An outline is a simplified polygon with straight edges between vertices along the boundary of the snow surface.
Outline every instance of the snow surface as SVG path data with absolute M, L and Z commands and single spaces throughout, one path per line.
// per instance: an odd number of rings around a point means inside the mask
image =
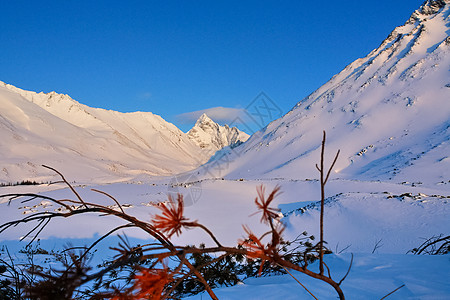
M 77 103 L 58 100 L 67 96 L 27 92 L 5 85 L 0 87 L 0 100 L 4 109 L 0 112 L 1 152 L 1 165 L 4 178 L 17 178 L 26 169 L 31 178 L 49 178 L 49 172 L 42 175 L 37 166 L 51 159 L 70 181 L 76 180 L 75 188 L 87 201 L 115 205 L 112 200 L 89 189 L 94 188 L 107 192 L 119 200 L 127 212 L 143 220 L 151 220 L 151 216 L 158 212 L 157 203 L 166 201 L 168 194 L 183 193 L 186 198 L 185 216 L 209 227 L 224 245 L 234 246 L 244 235 L 242 224 L 248 225 L 256 234 L 263 234 L 268 228 L 260 224 L 254 203 L 257 185 L 265 184 L 267 192 L 279 184 L 283 192 L 273 203 L 281 209 L 280 216 L 287 226 L 285 233 L 287 239 L 292 239 L 304 231 L 318 235 L 320 186 L 315 164 L 319 162 L 322 130 L 327 130 L 326 160 L 328 164 L 337 149 L 341 149 L 341 155 L 326 187 L 325 224 L 325 239 L 334 254 L 324 257 L 335 279 L 344 275 L 350 262 L 350 253 L 354 253 L 354 263 L 349 276 L 341 286 L 348 299 L 379 299 L 401 285 L 406 285 L 387 299 L 450 299 L 450 256 L 416 256 L 405 253 L 435 235 L 450 233 L 450 160 L 449 155 L 450 101 L 450 6 L 446 0 L 444 6 L 436 6 L 437 1 L 428 1 L 366 57 L 356 60 L 319 89 L 301 101 L 285 116 L 273 122 L 242 145 L 220 151 L 206 164 L 192 171 L 187 171 L 201 164 L 193 158 L 201 152 L 198 147 L 174 128 L 150 113 L 125 114 L 88 108 Z M 291 277 L 285 275 L 245 280 L 244 284 L 215 290 L 220 299 L 285 299 L 311 298 Z M 39 237 L 59 245 L 80 239 L 90 241 L 122 223 L 112 217 L 88 215 L 69 219 L 52 221 Z M 10 203 L 4 199 L 0 205 L 0 220 L 6 222 L 34 212 L 61 209 L 44 202 L 29 204 L 16 199 Z M 52 185 L 0 187 L 0 193 L 40 192 L 55 198 L 74 198 L 70 191 L 61 184 Z M 331 299 L 337 296 L 328 285 L 293 272 L 319 299 Z M 197 230 L 186 230 L 181 236 L 172 238 L 175 244 L 212 244 L 208 236 Z M 15 227 L 1 234 L 2 244 L 18 245 L 17 238 L 26 234 L 31 225 Z M 136 241 L 149 239 L 141 232 L 134 230 L 125 233 Z M 147 138 L 141 134 L 149 124 L 160 131 Z M 143 172 L 161 174 L 185 172 L 175 176 L 141 176 Z M 119 161 L 115 171 L 104 169 Z M 177 148 L 173 137 L 185 145 Z M 192 298 L 201 299 L 208 296 L 203 294 Z M 94 158 L 99 154 L 104 157 L 104 161 Z M 30 156 L 40 163 L 30 162 Z
M 450 226 L 450 198 L 447 184 L 432 188 L 421 185 L 387 183 L 375 181 L 356 181 L 335 179 L 329 182 L 325 210 L 325 238 L 329 248 L 338 255 L 325 256 L 335 278 L 343 277 L 349 262 L 349 253 L 355 253 L 355 262 L 349 277 L 342 286 L 349 299 L 378 299 L 402 284 L 407 285 L 391 299 L 445 299 L 450 293 L 450 287 L 447 281 L 450 268 L 450 255 L 438 257 L 414 256 L 405 252 L 419 245 L 427 238 L 442 233 L 447 233 Z M 158 211 L 156 203 L 166 201 L 168 193 L 179 192 L 185 195 L 193 195 L 185 210 L 185 216 L 193 220 L 197 220 L 212 230 L 224 245 L 234 246 L 245 235 L 242 225 L 247 225 L 257 234 L 261 234 L 268 229 L 259 223 L 260 216 L 255 211 L 256 186 L 264 183 L 268 191 L 280 184 L 283 192 L 274 202 L 274 206 L 280 207 L 283 214 L 283 221 L 287 226 L 285 237 L 290 240 L 305 231 L 318 237 L 319 211 L 319 184 L 317 180 L 207 180 L 184 183 L 173 189 L 174 181 L 160 178 L 152 183 L 138 184 L 119 183 L 97 186 L 77 186 L 76 189 L 85 200 L 115 206 L 112 200 L 89 189 L 95 188 L 109 193 L 121 202 L 126 212 L 148 222 Z M 57 248 L 69 242 L 89 241 L 124 223 L 112 217 L 98 216 L 94 214 L 52 221 L 40 235 L 41 239 L 52 241 L 50 248 Z M 288 275 L 258 279 L 248 279 L 241 285 L 217 291 L 220 299 L 278 299 L 282 296 L 291 299 L 307 294 Z M 3 222 L 20 218 L 32 212 L 62 209 L 46 202 L 25 203 L 15 200 L 8 204 L 5 200 L 1 205 L 0 217 Z M 41 191 L 46 195 L 58 198 L 74 198 L 69 190 L 60 186 L 2 187 L 0 193 Z M 199 230 L 186 230 L 178 237 L 171 238 L 175 244 L 199 244 L 203 242 L 212 246 L 210 238 Z M 328 286 L 295 273 L 320 299 L 334 298 L 334 292 Z M 26 241 L 17 244 L 17 239 L 33 227 L 29 225 L 12 228 L 2 234 L 3 245 L 24 245 Z M 148 242 L 148 236 L 136 229 L 123 232 L 137 243 Z M 99 252 L 105 251 L 106 244 L 98 245 Z
M 449 267 L 449 256 L 439 257 L 434 256 L 420 257 L 409 255 L 383 255 L 355 254 L 350 274 L 341 285 L 347 299 L 380 299 L 390 292 L 404 284 L 406 285 L 386 299 L 448 299 L 450 292 L 448 281 L 450 274 Z M 215 290 L 216 295 L 222 300 L 247 299 L 293 299 L 314 299 L 289 275 L 247 279 L 244 284 Z M 298 272 L 291 273 L 319 299 L 336 299 L 337 297 L 333 289 L 322 282 L 312 279 Z M 342 279 L 349 265 L 351 257 L 348 253 L 339 255 L 326 255 L 327 265 L 333 270 L 339 270 L 331 274 L 337 279 Z M 185 299 L 203 299 L 208 297 L 206 293 Z

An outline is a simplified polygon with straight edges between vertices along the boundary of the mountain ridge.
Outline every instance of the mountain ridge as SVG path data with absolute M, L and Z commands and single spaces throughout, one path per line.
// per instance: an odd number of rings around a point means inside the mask
M 0 114 L 0 134 L 2 138 L 0 145 L 3 156 L 1 160 L 0 182 L 13 182 L 25 180 L 49 181 L 52 177 L 47 170 L 39 166 L 45 164 L 58 168 L 70 177 L 78 181 L 86 180 L 100 182 L 131 180 L 137 176 L 165 176 L 190 170 L 208 160 L 211 153 L 204 152 L 184 133 L 175 126 L 162 118 L 149 112 L 140 112 L 124 113 L 86 106 L 66 95 L 53 92 L 48 93 L 27 91 L 6 83 L 0 82 L 0 98 L 3 108 Z
M 229 151 L 224 163 L 215 161 L 205 166 L 209 174 L 217 177 L 236 178 L 258 178 L 262 177 L 277 178 L 309 178 L 316 175 L 315 165 L 319 159 L 322 131 L 326 129 L 328 137 L 328 149 L 341 149 L 341 157 L 338 161 L 335 176 L 342 178 L 356 178 L 378 180 L 413 180 L 423 181 L 427 173 L 432 181 L 447 181 L 449 177 L 449 159 L 445 153 L 449 153 L 450 81 L 449 67 L 450 63 L 449 15 L 450 11 L 448 1 L 426 1 L 404 24 L 395 28 L 385 40 L 365 57 L 357 59 L 308 96 L 300 101 L 284 116 L 274 121 L 257 133 L 235 151 Z M 423 15 L 422 11 L 430 12 L 429 6 L 436 13 Z

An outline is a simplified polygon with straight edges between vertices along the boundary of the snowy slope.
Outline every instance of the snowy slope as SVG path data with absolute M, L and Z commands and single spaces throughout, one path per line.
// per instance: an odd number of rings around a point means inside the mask
M 385 255 L 355 254 L 352 268 L 349 275 L 341 285 L 347 299 L 380 299 L 404 284 L 400 289 L 386 298 L 390 300 L 421 299 L 449 299 L 450 289 L 446 279 L 450 274 L 445 268 L 449 266 L 448 257 L 438 256 L 429 256 Z M 291 275 L 286 275 L 257 278 L 251 278 L 236 286 L 216 289 L 215 293 L 220 300 L 246 299 L 250 300 L 269 299 L 295 300 L 300 299 L 314 299 L 307 291 L 294 281 Z M 319 299 L 337 299 L 335 292 L 328 286 L 322 282 L 308 277 L 298 272 L 291 273 Z M 333 277 L 339 279 L 344 276 L 351 259 L 350 253 L 343 255 L 329 255 L 327 264 L 331 270 Z M 208 298 L 207 293 L 185 298 L 191 300 Z
M 326 256 L 325 261 L 330 268 L 334 279 L 340 280 L 347 270 L 351 251 L 355 258 L 351 272 L 342 287 L 348 299 L 378 299 L 403 284 L 407 285 L 391 299 L 447 299 L 450 292 L 448 281 L 450 256 L 416 256 L 404 254 L 409 250 L 422 244 L 424 238 L 447 232 L 450 227 L 448 186 L 440 185 L 433 188 L 381 182 L 359 182 L 351 180 L 331 180 L 326 191 L 333 196 L 326 200 L 325 217 L 325 238 L 328 246 L 335 254 Z M 285 236 L 290 241 L 304 231 L 317 237 L 319 220 L 318 204 L 319 188 L 317 181 L 309 180 L 281 180 L 208 180 L 180 186 L 178 191 L 187 196 L 195 189 L 199 196 L 184 209 L 184 216 L 208 227 L 223 245 L 235 246 L 245 235 L 242 225 L 248 225 L 258 236 L 268 230 L 267 225 L 261 224 L 254 201 L 256 194 L 256 186 L 263 183 L 269 192 L 277 184 L 281 185 L 283 192 L 272 204 L 281 208 L 286 225 Z M 59 248 L 70 243 L 74 245 L 85 245 L 93 242 L 100 236 L 125 223 L 112 216 L 85 214 L 73 218 L 52 220 L 39 236 L 49 249 Z M 159 211 L 155 203 L 167 201 L 168 181 L 152 181 L 152 184 L 131 184 L 119 183 L 100 186 L 93 185 L 89 187 L 105 191 L 120 201 L 127 213 L 146 222 Z M 250 278 L 241 285 L 217 290 L 220 299 L 297 299 L 304 295 L 308 299 L 303 289 L 287 276 Z M 62 210 L 60 206 L 43 201 L 23 203 L 18 198 L 10 202 L 4 197 L 0 202 L 0 219 L 4 222 L 21 218 L 37 212 Z M 73 193 L 59 185 L 1 187 L 2 194 L 36 192 L 60 199 L 74 199 Z M 214 245 L 209 236 L 199 229 L 183 229 L 181 236 L 173 236 L 171 240 L 175 245 L 198 244 Z M 0 233 L 0 244 L 21 249 L 28 241 L 18 242 L 17 238 L 24 235 L 36 224 L 24 224 Z M 320 299 L 333 299 L 336 295 L 329 286 L 295 272 L 298 279 Z M 87 187 L 75 186 L 76 191 L 87 201 L 110 206 L 116 204 L 109 198 L 92 191 Z M 118 233 L 127 235 L 134 244 L 149 244 L 148 235 L 144 231 L 128 229 Z M 116 242 L 103 241 L 97 246 L 100 258 L 104 258 L 109 246 L 117 246 Z M 193 299 L 210 299 L 205 295 L 199 295 Z
M 246 141 L 249 137 L 249 135 L 235 127 L 231 128 L 227 125 L 222 126 L 210 119 L 206 114 L 202 114 L 197 121 L 193 128 L 187 133 L 188 137 L 202 149 L 210 150 L 214 152 L 228 146 L 234 147 L 235 146 Z
M 259 221 L 261 215 L 255 215 L 256 186 L 264 184 L 268 191 L 280 184 L 283 193 L 273 201 L 273 206 L 280 208 L 286 228 L 285 237 L 291 240 L 305 230 L 310 234 L 318 235 L 320 186 L 317 180 L 318 173 L 314 166 L 318 162 L 322 129 L 328 132 L 327 155 L 329 161 L 338 147 L 342 151 L 336 170 L 326 187 L 325 222 L 325 239 L 334 254 L 324 257 L 335 279 L 340 279 L 347 272 L 351 251 L 355 256 L 352 268 L 342 287 L 348 299 L 379 299 L 401 285 L 406 285 L 387 299 L 449 299 L 449 256 L 416 256 L 404 254 L 433 235 L 447 234 L 450 227 L 449 135 L 450 119 L 450 76 L 449 1 L 426 1 L 404 25 L 399 27 L 376 49 L 367 56 L 352 63 L 318 90 L 298 103 L 288 114 L 254 135 L 246 143 L 231 150 L 185 177 L 194 182 L 181 182 L 168 178 L 152 179 L 151 184 L 130 184 L 88 185 L 109 193 L 119 200 L 130 214 L 146 221 L 158 211 L 155 203 L 166 201 L 168 193 L 179 192 L 185 195 L 195 195 L 185 210 L 185 216 L 206 225 L 224 245 L 234 246 L 244 235 L 242 224 L 248 225 L 257 235 L 268 230 Z M 30 104 L 18 94 L 12 103 L 4 100 L 5 89 L 0 89 L 0 98 L 8 114 L 1 110 L 0 129 L 7 142 L 1 144 L 1 153 L 15 158 L 23 166 L 29 153 L 40 153 L 44 157 L 61 155 L 41 138 L 45 133 L 64 147 L 93 134 L 98 134 L 106 127 L 90 118 L 89 130 L 75 125 Z M 294 299 L 311 297 L 289 275 L 250 279 L 235 287 L 215 289 L 220 299 Z M 72 240 L 84 245 L 85 239 L 104 234 L 120 224 L 111 216 L 100 217 L 94 214 L 51 222 L 41 234 L 42 239 L 60 238 L 60 245 Z M 17 199 L 10 203 L 4 198 L 0 211 L 0 219 L 4 222 L 38 211 L 59 209 L 56 205 L 50 207 L 42 204 L 26 206 Z M 61 199 L 74 197 L 69 190 L 54 186 L 1 187 L 2 193 L 39 192 Z M 328 286 L 294 272 L 296 277 L 320 299 L 333 299 L 336 295 Z M 174 245 L 212 243 L 207 235 L 193 228 L 172 239 Z M 77 184 L 76 189 L 85 200 L 112 206 L 114 201 Z M 17 238 L 27 232 L 30 227 L 15 227 L 1 234 L 2 243 L 18 246 Z M 74 160 L 74 164 L 63 170 L 69 180 L 79 173 L 99 172 L 100 163 L 95 160 L 78 173 L 71 170 L 79 160 Z M 48 135 L 55 127 L 71 134 L 65 139 Z M 127 231 L 129 237 L 145 240 L 149 237 L 141 232 Z M 114 139 L 112 147 L 109 140 L 104 142 L 107 148 L 120 147 Z M 13 143 L 19 145 L 11 150 L 4 145 Z M 219 179 L 201 179 L 202 170 L 205 177 L 213 176 Z M 42 128 L 35 134 L 29 128 Z M 192 299 L 209 298 L 203 294 Z
M 2 155 L 0 159 L 0 182 L 14 182 L 26 179 L 44 181 L 49 179 L 49 172 L 39 165 L 44 164 L 53 166 L 76 181 L 111 182 L 132 178 L 139 174 L 158 175 L 168 175 L 192 169 L 208 159 L 188 137 L 176 127 L 156 115 L 146 112 L 125 113 L 88 107 L 79 103 L 68 96 L 52 92 L 47 94 L 25 91 L 0 82 L 0 101 L 2 108 L 0 112 L 0 147 Z
M 227 158 L 216 168 L 210 163 L 207 167 L 208 173 L 218 177 L 238 178 L 242 177 L 291 178 L 309 178 L 316 175 L 315 164 L 320 156 L 319 149 L 323 130 L 327 131 L 329 153 L 341 148 L 341 155 L 337 164 L 338 178 L 372 179 L 401 181 L 412 180 L 432 182 L 447 181 L 450 177 L 449 139 L 450 115 L 450 6 L 448 0 L 426 2 L 404 25 L 396 28 L 381 45 L 366 56 L 353 62 L 316 91 L 301 101 L 288 113 L 251 137 L 248 142 L 229 153 Z

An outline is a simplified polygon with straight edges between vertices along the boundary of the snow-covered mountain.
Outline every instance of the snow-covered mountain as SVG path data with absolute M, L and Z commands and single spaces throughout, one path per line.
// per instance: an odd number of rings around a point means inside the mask
M 450 294 L 448 281 L 449 255 L 417 255 L 405 254 L 428 238 L 447 236 L 450 223 L 449 189 L 450 185 L 449 145 L 450 137 L 450 0 L 425 1 L 404 25 L 396 28 L 380 46 L 365 57 L 355 61 L 312 94 L 301 101 L 287 114 L 251 137 L 242 145 L 220 151 L 203 167 L 178 178 L 152 178 L 152 184 L 117 183 L 105 185 L 95 184 L 134 176 L 146 171 L 150 173 L 176 172 L 200 164 L 191 156 L 209 153 L 192 142 L 187 135 L 150 113 L 125 114 L 86 107 L 64 95 L 31 93 L 0 84 L 0 180 L 14 178 L 26 171 L 36 177 L 46 178 L 34 161 L 58 167 L 69 179 L 93 180 L 86 185 L 114 196 L 128 214 L 146 222 L 159 211 L 157 203 L 167 201 L 167 194 L 178 192 L 193 200 L 185 206 L 184 216 L 206 226 L 223 245 L 234 246 L 245 234 L 241 224 L 266 237 L 268 228 L 255 213 L 256 186 L 263 184 L 270 191 L 279 184 L 284 192 L 271 202 L 271 207 L 278 207 L 285 226 L 283 239 L 293 241 L 303 232 L 318 237 L 320 219 L 320 186 L 315 165 L 319 161 L 322 130 L 327 130 L 327 163 L 339 147 L 342 152 L 335 171 L 326 188 L 324 238 L 333 253 L 325 257 L 328 271 L 336 278 L 349 275 L 341 286 L 348 299 L 379 299 L 389 294 L 389 299 L 448 299 Z M 219 299 L 307 299 L 312 294 L 319 299 L 330 299 L 337 296 L 319 280 L 302 276 L 303 289 L 286 275 L 245 279 L 241 285 L 213 289 Z M 43 231 L 33 230 L 28 240 L 38 233 L 43 249 L 59 249 L 54 245 L 84 245 L 92 243 L 118 225 L 118 220 L 112 215 L 99 217 L 95 214 L 81 214 L 76 219 L 68 218 L 49 223 Z M 3 223 L 46 211 L 60 211 L 61 207 L 46 201 L 23 204 L 20 200 L 3 198 L 0 202 L 0 218 Z M 56 199 L 76 199 L 72 191 L 57 185 L 2 187 L 3 193 L 40 193 Z M 9 247 L 14 258 L 28 241 L 17 242 L 31 227 L 15 226 L 1 233 L 0 243 Z M 198 245 L 215 246 L 209 235 L 198 230 L 183 230 L 180 236 L 174 235 L 171 240 L 175 245 Z M 86 188 L 75 187 L 85 201 L 112 206 L 114 202 Z M 109 251 L 118 243 L 111 236 L 96 245 L 96 259 L 114 256 Z M 131 230 L 126 233 L 133 245 L 149 243 L 149 237 L 145 231 Z M 210 141 L 218 131 L 206 130 L 201 136 Z M 203 293 L 188 298 L 203 299 Z M 211 123 L 205 118 L 197 123 Z
M 342 178 L 374 179 L 379 180 L 448 182 L 450 175 L 449 139 L 450 135 L 450 0 L 432 1 L 428 0 L 418 9 L 405 24 L 394 29 L 381 45 L 366 56 L 355 61 L 306 98 L 302 100 L 288 113 L 251 137 L 245 144 L 229 152 L 226 158 L 207 165 L 207 172 L 218 177 L 239 178 L 279 178 L 311 178 L 317 175 L 315 164 L 319 161 L 322 131 L 327 130 L 327 148 L 330 158 L 338 148 L 342 151 L 336 167 L 337 176 Z
M 246 141 L 249 137 L 249 135 L 235 127 L 231 128 L 227 125 L 222 126 L 210 119 L 206 114 L 202 114 L 196 122 L 192 129 L 187 133 L 188 137 L 201 148 L 207 150 L 214 152 L 228 146 L 233 147 L 238 145 Z
M 328 151 L 342 149 L 336 169 L 340 178 L 350 178 L 390 180 L 448 181 L 449 176 L 450 80 L 449 0 L 428 0 L 414 13 L 405 24 L 394 29 L 379 47 L 363 58 L 358 59 L 309 96 L 302 100 L 285 116 L 273 122 L 241 146 L 229 148 L 227 157 L 217 156 L 224 163 L 210 162 L 207 166 L 208 174 L 233 178 L 264 177 L 309 178 L 316 175 L 315 164 L 318 160 L 322 129 L 328 132 Z M 247 135 L 233 128 L 219 126 L 204 114 L 187 135 L 155 114 L 141 112 L 123 113 L 88 107 L 77 102 L 66 95 L 29 92 L 0 83 L 0 99 L 2 106 L 0 114 L 1 159 L 0 182 L 12 182 L 24 179 L 45 180 L 50 172 L 41 169 L 40 164 L 52 165 L 73 179 L 103 182 L 134 178 L 137 174 L 165 175 L 187 171 L 202 164 L 218 149 L 246 139 Z
M 23 90 L 1 82 L 0 87 L 0 103 L 2 108 L 0 112 L 0 152 L 0 182 L 14 182 L 26 179 L 41 181 L 47 181 L 51 172 L 41 167 L 42 163 L 56 168 L 74 180 L 93 182 L 111 182 L 133 178 L 139 174 L 158 175 L 168 175 L 189 170 L 206 161 L 209 157 L 181 131 L 177 127 L 158 116 L 148 112 L 121 113 L 114 111 L 88 107 L 73 100 L 69 96 L 55 93 L 37 93 Z

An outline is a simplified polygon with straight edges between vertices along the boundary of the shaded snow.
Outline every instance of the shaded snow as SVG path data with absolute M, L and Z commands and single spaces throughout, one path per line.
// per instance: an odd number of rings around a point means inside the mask
M 403 284 L 406 285 L 387 298 L 390 299 L 447 299 L 450 294 L 450 288 L 447 280 L 450 275 L 450 261 L 449 256 L 433 256 L 421 257 L 409 255 L 382 255 L 360 254 L 356 253 L 350 273 L 341 286 L 347 299 L 380 299 Z M 277 276 L 247 279 L 243 284 L 228 288 L 221 288 L 214 291 L 221 300 L 238 299 L 313 299 L 290 275 Z M 336 299 L 337 295 L 331 287 L 317 280 L 309 278 L 298 272 L 291 273 L 319 299 Z M 332 272 L 332 276 L 337 280 L 343 277 L 350 263 L 350 254 L 343 255 L 326 255 L 325 259 Z M 187 299 L 200 299 L 209 298 L 207 294 L 184 298 Z M 317 264 L 313 264 L 312 268 L 317 268 Z

